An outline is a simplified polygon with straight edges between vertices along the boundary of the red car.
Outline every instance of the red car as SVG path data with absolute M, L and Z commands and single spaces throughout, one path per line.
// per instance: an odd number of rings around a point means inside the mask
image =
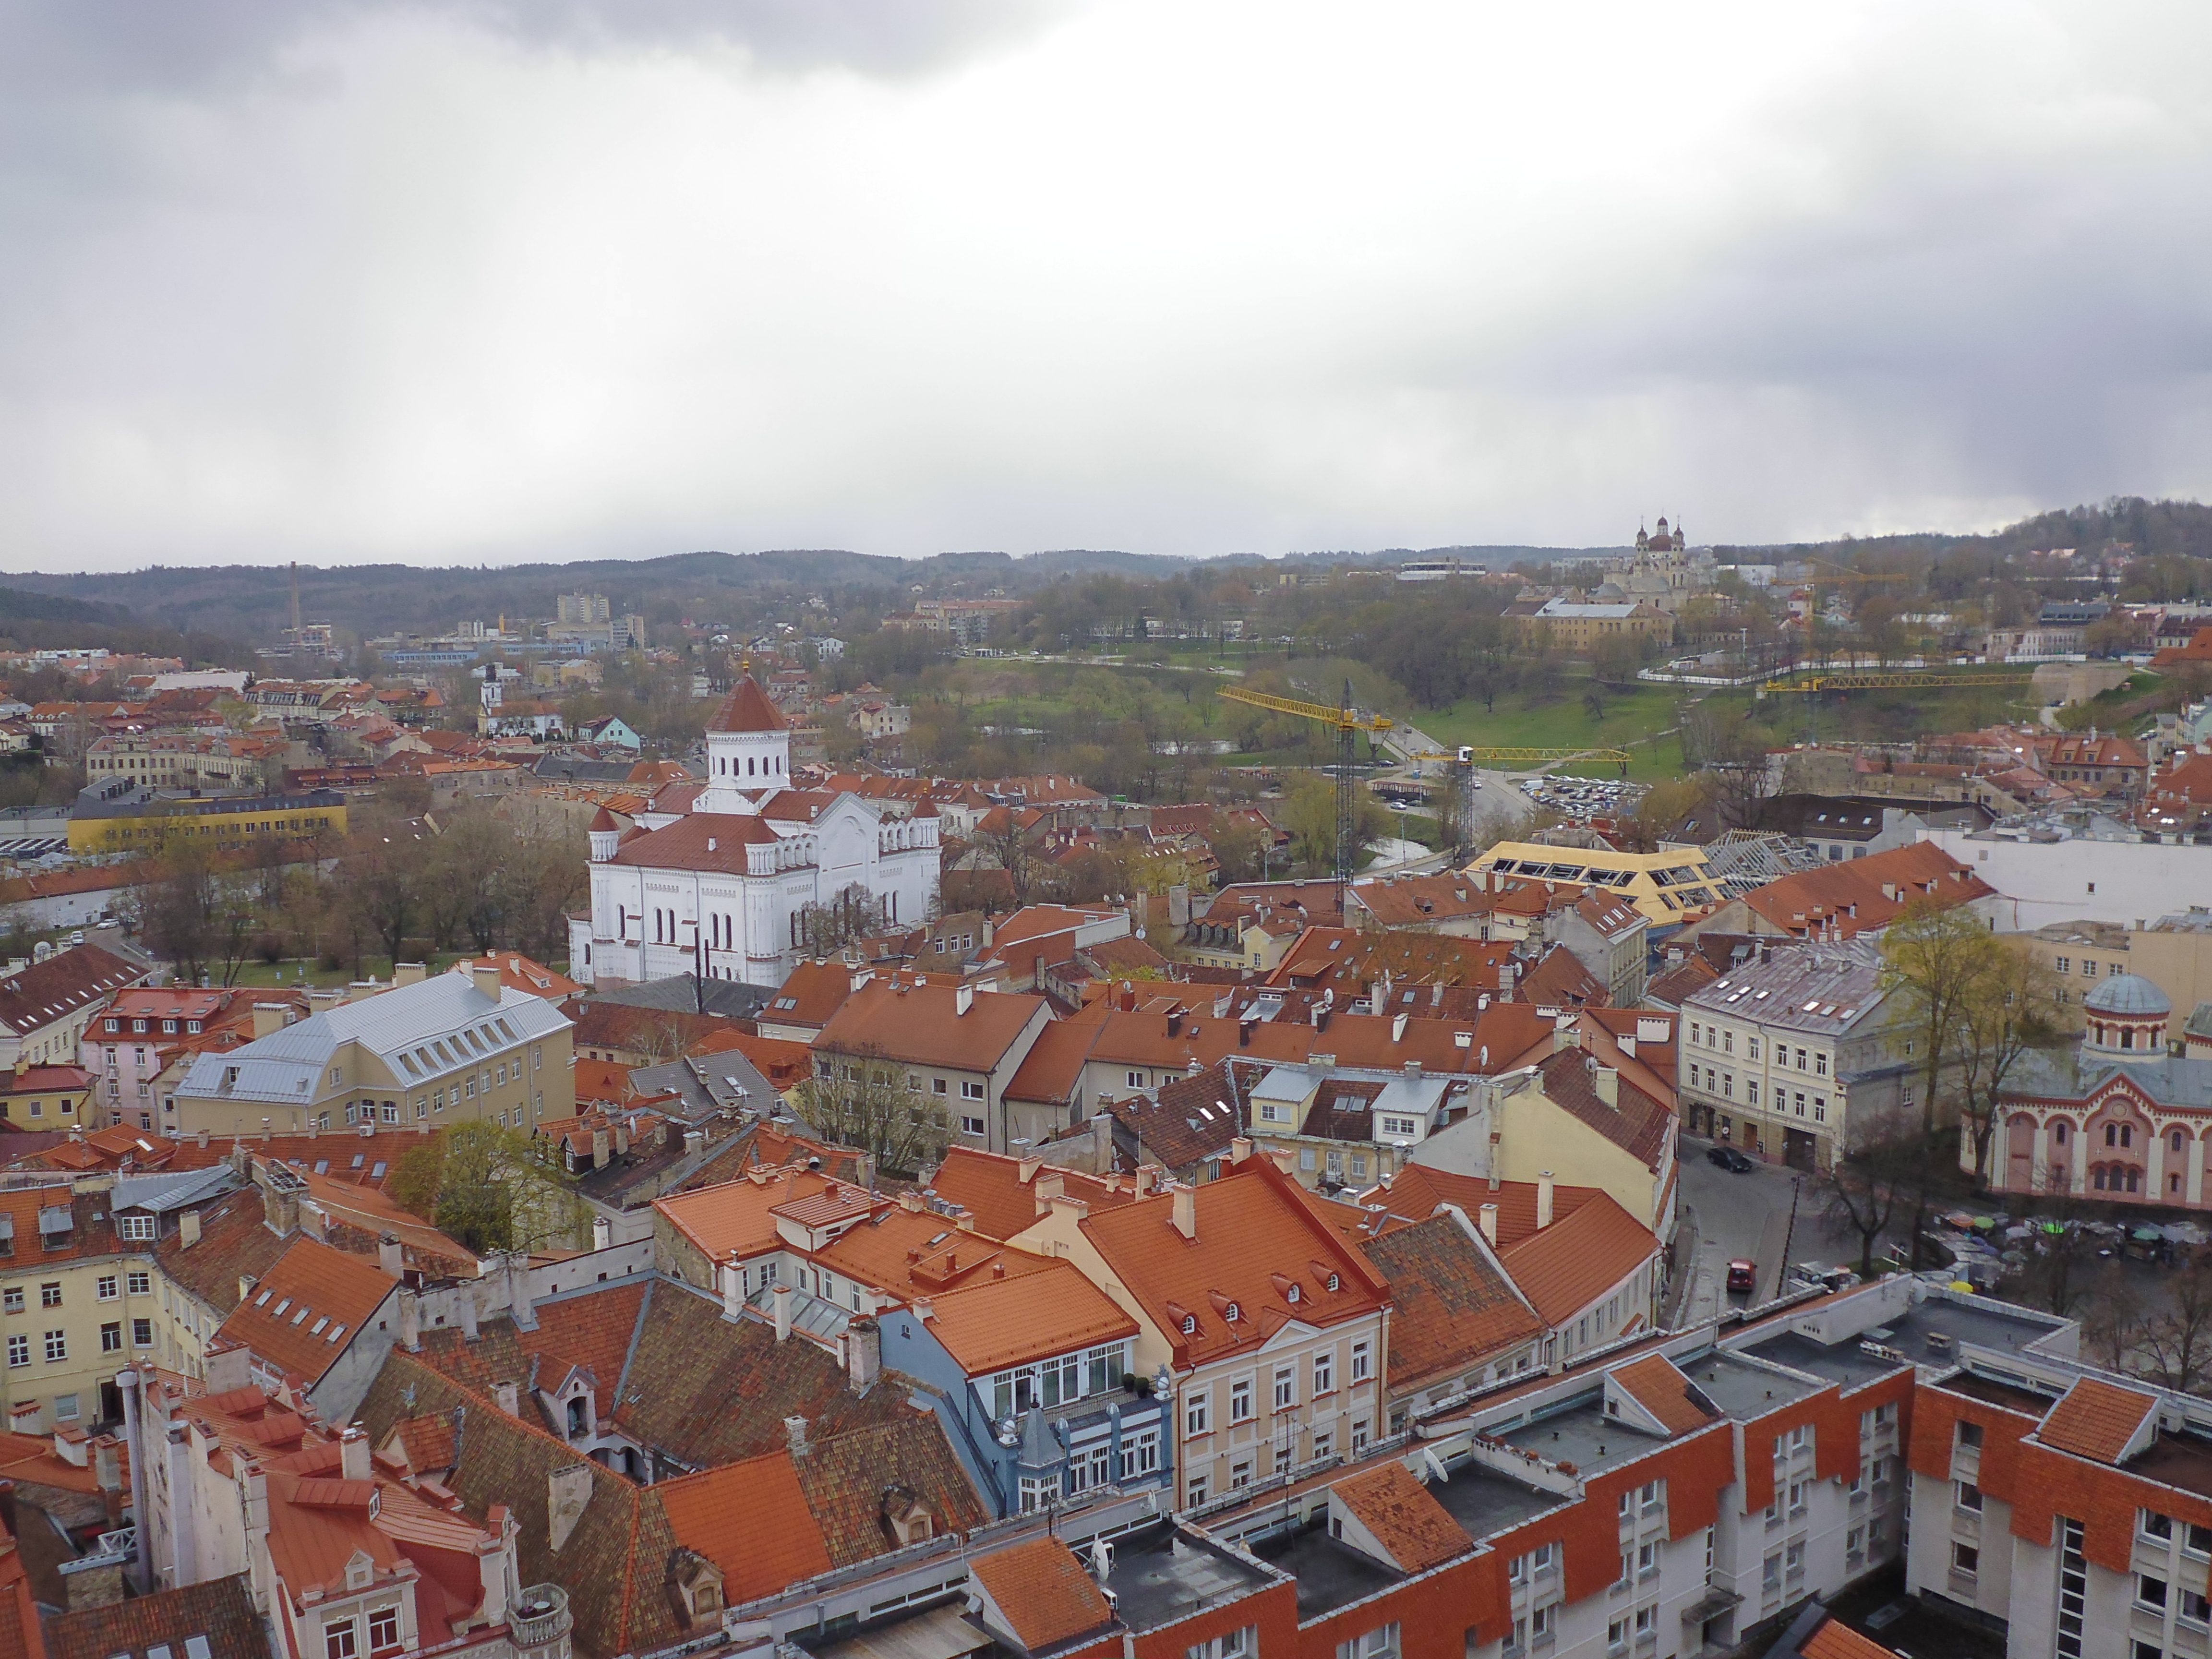
M 1751 1292 L 1756 1289 L 1757 1268 L 1755 1261 L 1740 1258 L 1729 1261 L 1726 1274 L 1726 1287 L 1729 1292 Z

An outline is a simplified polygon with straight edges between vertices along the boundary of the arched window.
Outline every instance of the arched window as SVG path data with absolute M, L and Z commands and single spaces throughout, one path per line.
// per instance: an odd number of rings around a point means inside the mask
M 2177 1130 L 2172 1133 L 2169 1139 L 2169 1145 L 2172 1151 L 2178 1153 L 2182 1152 L 2185 1149 L 2186 1137 L 2184 1132 Z

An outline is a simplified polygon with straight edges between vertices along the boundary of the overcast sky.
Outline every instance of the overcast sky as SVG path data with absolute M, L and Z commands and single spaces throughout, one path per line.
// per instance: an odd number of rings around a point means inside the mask
M 460 0 L 409 6 L 313 0 L 0 0 L 0 568 L 76 569 L 246 559 L 474 561 L 817 546 L 897 554 L 1087 546 L 1195 555 L 1469 543 L 1616 544 L 1663 512 L 1703 542 L 1978 526 L 2105 495 L 2212 492 L 2210 7 L 2189 3 L 1416 4 L 1032 0 Z

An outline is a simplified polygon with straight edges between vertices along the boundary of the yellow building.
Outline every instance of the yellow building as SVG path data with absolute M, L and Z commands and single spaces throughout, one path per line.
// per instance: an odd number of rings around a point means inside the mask
M 1556 597 L 1524 610 L 1520 604 L 1508 609 L 1505 620 L 1522 642 L 1533 645 L 1547 644 L 1583 655 L 1603 640 L 1622 636 L 1654 638 L 1662 647 L 1673 644 L 1674 617 L 1648 602 L 1581 602 Z
M 1493 846 L 1468 868 L 1490 885 L 1544 882 L 1594 889 L 1628 901 L 1651 923 L 1680 922 L 1685 913 L 1719 903 L 1728 897 L 1702 848 L 1689 846 L 1647 854 L 1621 852 L 1601 847 L 1596 848 L 1506 842 Z
M 347 828 L 345 798 L 334 790 L 257 797 L 157 798 L 127 787 L 127 779 L 110 780 L 107 799 L 80 804 L 72 813 L 69 834 L 71 852 L 82 854 L 125 852 L 154 854 L 187 840 L 214 851 L 227 851 L 270 839 L 301 840 L 326 834 L 343 835 Z
M 199 1054 L 162 1104 L 161 1129 L 189 1135 L 321 1132 L 488 1121 L 518 1128 L 574 1115 L 573 1024 L 550 1000 L 502 985 L 498 965 L 478 963 L 471 973 L 432 975 L 286 1024 L 273 1009 L 270 1029 L 240 1048 Z
M 51 1184 L 0 1192 L 0 1336 L 4 1338 L 6 1392 L 10 1428 L 34 1435 L 112 1422 L 120 1415 L 112 1382 L 118 1370 L 153 1357 L 158 1305 L 154 1282 L 152 1217 L 109 1216 L 109 1194 L 73 1194 L 70 1178 L 60 1175 Z M 143 1228 L 149 1235 L 142 1241 L 120 1237 L 125 1228 Z

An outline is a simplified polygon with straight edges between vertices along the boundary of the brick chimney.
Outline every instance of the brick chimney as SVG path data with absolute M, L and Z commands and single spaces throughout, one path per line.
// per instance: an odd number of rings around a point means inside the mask
M 252 1007 L 252 1036 L 256 1040 L 267 1036 L 284 1028 L 288 1022 L 290 1011 L 286 1005 L 280 1003 L 255 1003 Z
M 847 1365 L 850 1389 L 856 1395 L 864 1395 L 874 1383 L 881 1370 L 881 1336 L 878 1322 L 872 1316 L 861 1316 L 849 1322 L 847 1332 Z
M 476 989 L 496 1004 L 501 1000 L 503 988 L 500 969 L 495 963 L 472 963 L 470 970 Z

